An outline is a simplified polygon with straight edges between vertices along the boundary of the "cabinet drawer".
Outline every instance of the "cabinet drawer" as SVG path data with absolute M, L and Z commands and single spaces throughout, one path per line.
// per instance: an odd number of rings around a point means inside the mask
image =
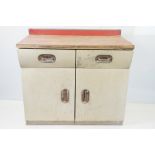
M 127 51 L 123 50 L 125 51 L 117 50 L 77 50 L 77 54 L 76 65 L 77 68 L 105 68 L 109 69 L 116 68 L 125 69 L 129 68 L 131 63 L 133 52 L 134 51 Z
M 75 50 L 59 50 L 41 49 L 19 49 L 18 51 L 19 61 L 22 68 L 74 68 L 75 66 Z

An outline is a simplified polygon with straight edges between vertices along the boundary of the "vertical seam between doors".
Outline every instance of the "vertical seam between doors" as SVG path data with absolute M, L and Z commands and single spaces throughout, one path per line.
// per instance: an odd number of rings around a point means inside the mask
M 74 80 L 75 78 L 75 82 L 74 95 L 74 124 L 76 120 L 76 58 L 77 50 L 75 50 L 75 76 Z

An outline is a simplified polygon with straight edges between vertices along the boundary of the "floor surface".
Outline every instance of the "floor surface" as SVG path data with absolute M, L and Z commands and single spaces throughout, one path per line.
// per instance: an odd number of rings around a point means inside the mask
M 0 101 L 0 129 L 47 129 L 58 128 L 62 129 L 67 128 L 65 129 L 71 128 L 75 129 L 80 128 L 87 129 L 96 128 L 101 129 L 105 128 L 110 129 L 120 129 L 125 128 L 129 129 L 132 128 L 136 129 L 140 128 L 144 129 L 145 128 L 155 128 L 155 104 L 134 103 L 128 103 L 126 107 L 126 111 L 125 120 L 123 125 L 115 125 L 117 126 L 111 125 L 26 125 L 25 122 L 24 113 L 24 109 L 23 102 L 19 101 Z

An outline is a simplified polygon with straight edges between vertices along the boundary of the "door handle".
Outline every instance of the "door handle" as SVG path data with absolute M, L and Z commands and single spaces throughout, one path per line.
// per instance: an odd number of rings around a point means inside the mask
M 90 94 L 89 90 L 85 89 L 83 91 L 82 89 L 81 96 L 81 101 L 84 103 L 88 103 L 89 102 Z
M 69 101 L 69 90 L 67 89 L 63 89 L 61 92 L 61 101 L 65 103 L 68 103 Z

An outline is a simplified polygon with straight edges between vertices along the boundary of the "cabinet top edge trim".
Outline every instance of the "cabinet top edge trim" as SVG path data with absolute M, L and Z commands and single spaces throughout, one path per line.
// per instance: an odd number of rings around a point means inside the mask
M 122 52 L 120 51 L 125 52 L 123 51 L 129 52 L 133 52 L 133 50 L 131 49 L 65 49 L 59 48 L 61 49 L 52 48 L 54 49 L 50 48 L 45 48 L 47 49 L 43 48 L 19 48 L 17 49 L 18 51 L 22 50 L 20 51 L 24 50 L 22 51 L 31 50 L 42 51 L 40 50 L 49 51 L 53 51 L 51 50 L 56 51 L 60 52 L 59 51 L 61 52 L 62 51 L 67 51 L 65 52 L 69 51 L 67 52 L 73 51 L 71 52 L 80 51 L 87 51 L 85 52 L 89 51 L 93 51 L 91 52 L 95 51 L 93 52 L 102 51 L 115 51 L 118 52 L 118 51 Z
M 132 50 L 134 49 L 134 45 L 120 36 L 73 36 L 55 35 L 30 35 L 18 43 L 16 44 L 17 48 L 27 48 L 46 49 L 50 48 L 51 49 L 113 49 L 118 50 L 122 49 L 124 50 L 128 49 Z

